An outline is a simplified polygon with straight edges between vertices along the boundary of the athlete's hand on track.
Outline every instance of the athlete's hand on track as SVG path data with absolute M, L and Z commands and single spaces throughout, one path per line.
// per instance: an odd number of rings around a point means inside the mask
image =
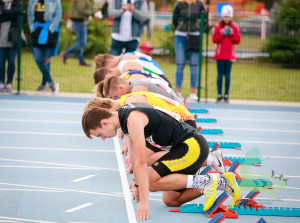
M 148 220 L 149 210 L 149 202 L 140 202 L 139 206 L 138 204 L 137 213 L 137 220 L 142 220 L 140 221 Z
M 122 147 L 122 152 L 121 150 L 122 155 L 124 155 L 125 156 L 128 152 L 128 142 L 125 140 L 123 140 Z

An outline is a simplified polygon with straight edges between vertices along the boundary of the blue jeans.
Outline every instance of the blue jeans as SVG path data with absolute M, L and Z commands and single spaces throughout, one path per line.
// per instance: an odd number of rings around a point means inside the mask
M 112 38 L 110 50 L 109 54 L 117 56 L 119 56 L 122 52 L 125 47 L 125 52 L 131 52 L 136 51 L 136 50 L 138 46 L 138 41 L 136 40 L 128 41 L 124 42 L 115 40 Z
M 87 42 L 87 24 L 83 23 L 85 22 L 80 22 L 72 20 L 72 24 L 73 28 L 76 33 L 76 43 L 70 47 L 70 48 L 65 51 L 65 56 L 67 56 L 74 52 L 76 52 L 79 62 L 84 63 L 85 63 L 83 52 L 84 52 L 84 46 L 86 46 Z
M 41 86 L 45 86 L 48 81 L 49 84 L 53 83 L 53 81 L 50 74 L 50 61 L 51 57 L 53 54 L 53 48 L 47 48 L 37 47 L 33 47 L 32 50 L 34 59 L 35 59 L 37 65 L 42 73 L 43 77 L 42 79 Z
M 218 70 L 217 82 L 218 94 L 222 95 L 223 76 L 224 75 L 225 77 L 225 95 L 228 95 L 229 93 L 230 83 L 231 79 L 230 76 L 232 64 L 232 61 L 228 60 L 217 60 L 217 72 Z
M 7 77 L 6 84 L 12 84 L 15 71 L 15 63 L 16 49 L 12 47 L 9 47 L 5 48 L 0 48 L 0 82 L 5 83 L 5 64 L 7 59 L 8 64 L 7 71 Z
M 193 51 L 186 52 L 185 48 L 186 44 L 186 37 L 184 36 L 175 35 L 175 41 L 174 45 L 175 49 L 176 69 L 176 88 L 181 88 L 183 79 L 183 74 L 186 60 L 187 52 L 189 57 L 190 73 L 190 84 L 191 88 L 195 88 L 197 87 L 199 68 L 199 56 L 198 52 L 191 52 Z

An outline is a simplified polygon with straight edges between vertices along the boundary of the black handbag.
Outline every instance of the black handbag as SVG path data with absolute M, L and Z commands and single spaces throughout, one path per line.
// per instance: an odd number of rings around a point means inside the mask
M 186 51 L 200 52 L 199 51 L 199 35 L 192 35 L 188 34 L 186 38 L 186 48 L 185 46 Z

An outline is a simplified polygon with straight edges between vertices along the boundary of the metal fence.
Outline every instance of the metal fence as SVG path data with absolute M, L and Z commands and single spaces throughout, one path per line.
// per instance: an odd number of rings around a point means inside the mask
M 264 100 L 279 101 L 291 101 L 300 102 L 300 69 L 290 68 L 286 68 L 278 64 L 268 62 L 269 54 L 262 50 L 268 40 L 268 36 L 275 32 L 273 20 L 256 16 L 244 15 L 233 20 L 239 25 L 242 36 L 242 40 L 240 44 L 236 46 L 238 60 L 232 65 L 230 95 L 230 99 Z M 89 25 L 89 29 L 88 33 L 89 37 L 87 49 L 85 51 L 85 56 L 90 67 L 85 67 L 79 66 L 78 61 L 75 56 L 68 59 L 66 64 L 63 64 L 59 56 L 52 57 L 51 62 L 51 74 L 55 82 L 59 83 L 59 92 L 68 92 L 91 93 L 94 87 L 93 72 L 93 58 L 98 53 L 107 53 L 110 45 L 111 22 L 98 20 L 94 20 Z M 172 21 L 172 14 L 168 13 L 152 12 L 150 27 L 151 33 L 149 38 L 146 27 L 140 41 L 140 46 L 139 50 L 152 56 L 164 70 L 173 86 L 175 85 L 175 71 L 176 67 L 174 55 L 174 32 L 171 25 Z M 212 28 L 208 33 L 204 35 L 203 43 L 201 81 L 201 98 L 216 98 L 217 94 L 216 80 L 217 76 L 216 62 L 213 58 L 214 54 L 215 46 L 212 42 Z M 41 81 L 42 76 L 32 56 L 30 46 L 22 47 L 20 72 L 21 76 L 20 91 L 35 91 L 38 87 Z M 61 27 L 62 33 L 60 43 L 60 51 L 75 42 L 75 34 L 66 28 L 66 21 L 61 21 Z M 190 70 L 187 62 L 185 69 L 182 91 L 183 96 L 187 96 L 189 93 Z M 211 28 L 220 19 L 214 15 L 210 14 L 209 19 Z M 13 89 L 17 90 L 17 81 L 14 81 Z M 100 29 L 102 34 L 94 35 Z M 25 23 L 24 31 L 27 32 Z

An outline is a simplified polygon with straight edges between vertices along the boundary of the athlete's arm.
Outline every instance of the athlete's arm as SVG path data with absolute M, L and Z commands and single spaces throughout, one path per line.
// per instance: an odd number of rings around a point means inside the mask
M 148 90 L 147 86 L 143 85 L 139 85 L 135 87 L 134 87 L 131 92 L 137 92 L 144 91 L 148 91 Z
M 149 212 L 149 203 L 148 199 L 149 189 L 149 183 L 147 163 L 145 138 L 144 131 L 145 126 L 148 124 L 149 120 L 147 116 L 143 113 L 139 111 L 132 111 L 129 116 L 127 120 L 127 126 L 130 137 L 133 143 L 133 155 L 132 153 L 133 158 L 134 172 L 135 178 L 138 184 L 139 190 L 139 196 L 140 202 L 137 209 L 137 220 L 147 220 Z
M 122 73 L 126 72 L 130 70 L 143 70 L 143 66 L 140 64 L 136 62 L 132 61 L 129 61 L 125 63 L 123 67 Z
M 124 103 L 126 104 L 131 103 L 137 102 L 148 103 L 146 96 L 142 95 L 132 95 L 126 98 Z

